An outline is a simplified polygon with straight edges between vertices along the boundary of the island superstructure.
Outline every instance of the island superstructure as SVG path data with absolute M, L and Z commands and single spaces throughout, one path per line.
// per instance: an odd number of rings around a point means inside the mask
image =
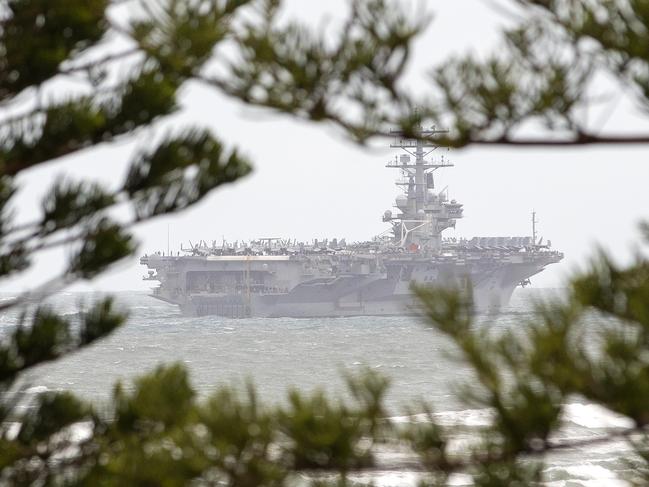
M 530 277 L 540 272 L 548 265 L 562 260 L 563 254 L 552 249 L 549 240 L 545 246 L 536 234 L 536 219 L 533 215 L 533 235 L 528 237 L 475 237 L 471 239 L 444 239 L 442 233 L 463 217 L 463 205 L 450 198 L 446 189 L 438 190 L 435 184 L 436 171 L 454 166 L 446 158 L 437 156 L 434 138 L 440 131 L 422 129 L 416 139 L 405 138 L 402 132 L 392 132 L 395 139 L 391 147 L 400 149 L 402 153 L 386 165 L 400 173 L 397 184 L 402 190 L 395 200 L 395 209 L 386 211 L 381 219 L 390 226 L 384 233 L 366 242 L 347 243 L 345 239 L 329 239 L 300 242 L 291 239 L 263 238 L 247 242 L 199 243 L 174 255 L 158 252 L 143 256 L 139 261 L 150 269 L 144 279 L 159 282 L 151 296 L 179 306 L 184 315 L 217 315 L 235 318 L 248 317 L 296 317 L 402 315 L 417 312 L 417 304 L 411 291 L 411 285 L 470 287 L 478 310 L 498 308 L 508 303 L 515 287 L 529 283 Z

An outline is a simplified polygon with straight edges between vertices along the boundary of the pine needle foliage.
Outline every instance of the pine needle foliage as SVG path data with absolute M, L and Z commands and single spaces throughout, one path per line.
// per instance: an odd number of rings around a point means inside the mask
M 409 19 L 398 6 L 385 0 L 353 0 L 347 20 L 333 38 L 292 21 L 280 21 L 281 2 L 277 0 L 64 0 L 2 0 L 0 6 L 0 272 L 1 280 L 29 269 L 37 252 L 66 245 L 74 249 L 63 273 L 44 286 L 0 304 L 0 310 L 21 308 L 20 325 L 4 334 L 0 343 L 0 485 L 230 485 L 234 486 L 349 485 L 355 473 L 381 468 L 379 447 L 401 448 L 410 460 L 397 467 L 421 471 L 423 485 L 445 485 L 453 472 L 470 473 L 476 486 L 529 486 L 542 481 L 545 455 L 572 446 L 558 439 L 564 405 L 577 396 L 629 418 L 632 426 L 595 441 L 626 440 L 635 448 L 633 482 L 649 483 L 649 263 L 641 254 L 633 264 L 622 268 L 602 254 L 588 271 L 570 281 L 570 292 L 559 302 L 538 303 L 533 320 L 500 335 L 476 322 L 471 297 L 451 289 L 416 289 L 425 323 L 449 337 L 460 360 L 470 365 L 476 379 L 462 391 L 465 402 L 492 410 L 493 420 L 463 452 L 453 449 L 454 429 L 438 425 L 433 409 L 425 403 L 409 412 L 427 412 L 428 423 L 393 425 L 383 404 L 388 382 L 372 372 L 349 380 L 349 398 L 336 400 L 325 393 L 291 391 L 282 407 L 260 404 L 252 385 L 244 394 L 225 387 L 199 399 L 182 365 L 162 366 L 128 385 L 117 384 L 109 402 L 101 409 L 68 393 L 43 393 L 25 410 L 19 390 L 26 371 L 98 341 L 126 322 L 126 314 L 108 297 L 73 317 L 60 315 L 41 299 L 76 280 L 92 279 L 137 249 L 130 226 L 199 203 L 212 189 L 247 176 L 252 163 L 203 127 L 182 127 L 133 154 L 125 180 L 111 191 L 89 180 L 57 179 L 41 204 L 41 217 L 30 223 L 16 223 L 11 207 L 21 174 L 69 155 L 84 155 L 96 146 L 137 137 L 179 110 L 179 91 L 190 82 L 199 82 L 243 102 L 310 121 L 330 123 L 359 143 L 397 126 L 414 138 L 418 124 L 429 120 L 451 130 L 439 143 L 457 147 L 476 143 L 529 145 L 649 142 L 643 134 L 606 135 L 594 133 L 577 119 L 594 73 L 606 73 L 625 86 L 641 110 L 649 104 L 649 3 L 643 0 L 557 1 L 512 0 L 511 5 L 524 21 L 506 33 L 506 49 L 485 62 L 468 57 L 447 62 L 433 73 L 434 102 L 420 102 L 403 90 L 401 79 L 415 39 L 429 18 Z M 549 138 L 521 139 L 517 130 L 530 121 L 550 129 Z M 42 95 L 52 84 L 72 80 L 83 87 L 46 100 Z M 131 208 L 132 220 L 116 220 L 112 211 L 117 204 Z M 113 10 L 130 8 L 127 22 L 116 22 Z M 116 38 L 122 50 L 110 50 Z
M 289 471 L 279 458 L 291 458 L 294 465 L 351 468 L 368 458 L 354 447 L 376 421 L 365 421 L 362 407 L 351 425 L 339 419 L 353 412 L 318 395 L 308 399 L 295 394 L 292 411 L 281 414 L 255 407 L 253 393 L 242 399 L 225 390 L 199 405 L 184 369 L 178 366 L 165 367 L 137 381 L 134 393 L 117 386 L 110 414 L 103 415 L 69 393 L 44 393 L 23 414 L 20 391 L 25 371 L 96 342 L 123 324 L 127 315 L 108 297 L 72 317 L 59 315 L 42 300 L 76 280 L 91 280 L 138 249 L 130 228 L 137 223 L 185 209 L 202 200 L 212 190 L 250 174 L 252 162 L 205 127 L 185 126 L 152 138 L 132 155 L 125 179 L 113 190 L 92 181 L 68 177 L 55 180 L 41 203 L 41 215 L 32 222 L 16 222 L 12 207 L 20 175 L 70 155 L 86 156 L 97 146 L 141 137 L 180 109 L 179 92 L 190 83 L 202 83 L 231 97 L 311 120 L 338 124 L 344 134 L 358 140 L 369 132 L 368 121 L 385 118 L 388 112 L 357 97 L 360 89 L 379 94 L 384 102 L 398 106 L 401 101 L 395 88 L 413 39 L 424 23 L 387 15 L 393 5 L 383 0 L 355 0 L 342 29 L 344 39 L 337 43 L 326 41 L 327 32 L 314 33 L 296 22 L 279 22 L 280 2 L 269 0 L 0 0 L 0 280 L 29 270 L 38 252 L 67 246 L 69 258 L 62 273 L 39 287 L 0 304 L 0 310 L 21 309 L 20 325 L 2 335 L 0 354 L 0 484 L 184 485 L 194 479 L 200 484 L 225 481 L 237 485 L 279 484 Z M 357 119 L 341 121 L 331 106 L 354 105 Z M 299 412 L 315 428 L 310 435 L 292 414 Z M 115 207 L 130 208 L 131 218 L 116 218 Z M 77 428 L 86 427 L 90 438 L 78 439 Z M 281 453 L 276 453 L 279 432 L 283 435 Z M 339 425 L 339 431 L 328 435 L 329 425 Z
M 439 126 L 449 127 L 450 132 L 444 143 L 451 146 L 460 147 L 471 144 L 493 144 L 531 146 L 571 146 L 589 144 L 647 144 L 649 139 L 646 127 L 638 132 L 602 127 L 602 121 L 622 97 L 644 115 L 649 107 L 649 3 L 645 0 L 513 0 L 488 3 L 498 5 L 512 27 L 503 32 L 501 49 L 484 59 L 471 54 L 452 59 L 432 69 L 433 83 L 436 89 L 436 100 L 429 112 Z M 597 110 L 598 116 L 589 118 L 584 115 L 586 108 Z

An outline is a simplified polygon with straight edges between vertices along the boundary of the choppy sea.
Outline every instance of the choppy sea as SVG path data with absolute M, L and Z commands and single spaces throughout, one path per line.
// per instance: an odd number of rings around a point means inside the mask
M 378 370 L 392 381 L 386 403 L 396 421 L 416 421 L 417 417 L 405 417 L 405 411 L 423 399 L 433 405 L 439 423 L 479 429 L 490 421 L 490 411 L 466 406 L 457 397 L 458 384 L 471 383 L 473 376 L 468 368 L 452 358 L 451 347 L 447 339 L 415 318 L 397 317 L 324 318 L 312 319 L 228 319 L 217 317 L 190 318 L 181 316 L 177 308 L 149 297 L 143 292 L 114 293 L 117 303 L 130 311 L 128 323 L 109 337 L 80 352 L 32 371 L 25 379 L 24 391 L 28 395 L 50 390 L 70 390 L 87 399 L 100 403 L 108 401 L 116 380 L 128 381 L 162 363 L 181 362 L 189 368 L 195 389 L 206 395 L 220 385 L 243 386 L 248 378 L 253 380 L 261 397 L 270 402 L 283 402 L 289 388 L 296 387 L 306 390 L 324 389 L 334 395 L 344 395 L 344 374 L 369 368 Z M 594 444 L 564 451 L 550 459 L 545 470 L 545 480 L 549 486 L 626 486 L 631 450 L 624 442 Z M 605 436 L 609 431 L 628 426 L 628 421 L 596 405 L 577 400 L 566 405 L 559 438 L 580 440 Z M 510 306 L 497 315 L 480 317 L 482 325 L 503 329 L 525 325 L 533 316 L 532 301 L 546 297 L 550 290 L 526 289 L 515 292 Z M 415 486 L 419 477 L 416 472 L 384 470 L 359 479 L 381 486 Z M 98 295 L 79 293 L 62 293 L 50 299 L 50 304 L 61 313 L 76 314 L 81 304 L 92 302 Z M 18 320 L 18 311 L 0 313 L 0 337 L 15 326 Z M 451 479 L 454 485 L 471 485 L 469 477 L 457 475 Z

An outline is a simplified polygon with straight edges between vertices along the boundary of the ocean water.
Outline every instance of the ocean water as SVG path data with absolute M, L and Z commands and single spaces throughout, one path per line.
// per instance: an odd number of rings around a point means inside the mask
M 432 405 L 440 423 L 470 429 L 486 426 L 492 417 L 489 410 L 467 407 L 458 399 L 457 386 L 474 380 L 469 368 L 453 358 L 453 350 L 449 340 L 414 317 L 380 317 L 293 319 L 228 319 L 217 317 L 190 318 L 181 316 L 176 308 L 137 292 L 115 293 L 118 304 L 131 312 L 128 323 L 109 337 L 90 347 L 56 362 L 35 369 L 26 376 L 23 388 L 27 395 L 50 390 L 71 390 L 84 398 L 101 404 L 109 399 L 114 383 L 120 379 L 125 383 L 163 363 L 180 362 L 188 367 L 194 387 L 205 395 L 220 385 L 244 386 L 246 380 L 252 380 L 262 398 L 270 402 L 282 402 L 291 386 L 307 390 L 324 389 L 332 394 L 344 394 L 344 374 L 371 368 L 387 376 L 391 382 L 386 404 L 395 421 L 421 421 L 420 416 L 406 417 L 406 410 L 424 400 Z M 626 460 L 633 452 L 624 442 L 600 443 L 564 451 L 550 458 L 544 475 L 549 486 L 629 486 L 623 479 L 629 472 Z M 562 428 L 558 436 L 562 439 L 584 439 L 600 437 L 613 430 L 627 426 L 629 421 L 593 404 L 574 402 L 566 405 Z M 516 292 L 509 307 L 497 315 L 480 317 L 481 324 L 499 330 L 524 325 L 533 317 L 531 302 L 548 296 L 548 290 L 526 289 Z M 386 471 L 358 477 L 382 486 L 416 486 L 417 472 Z M 50 299 L 50 304 L 61 313 L 75 315 L 82 303 L 89 303 L 99 296 L 83 293 L 63 293 Z M 0 336 L 16 326 L 19 314 L 13 311 L 0 314 Z M 471 485 L 468 477 L 456 474 L 451 481 L 455 485 Z M 392 452 L 381 452 L 389 465 Z

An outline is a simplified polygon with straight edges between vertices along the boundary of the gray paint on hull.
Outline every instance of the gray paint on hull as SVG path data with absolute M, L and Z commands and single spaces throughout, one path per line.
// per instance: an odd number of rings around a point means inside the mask
M 174 299 L 157 295 L 152 296 L 165 301 L 178 304 L 184 314 L 193 316 L 214 315 L 236 318 L 251 316 L 262 317 L 337 317 L 360 316 L 387 316 L 417 314 L 417 304 L 408 289 L 410 283 L 389 278 L 384 275 L 372 275 L 368 276 L 341 276 L 323 281 L 300 283 L 287 293 L 247 294 L 200 293 L 192 294 Z M 518 264 L 500 267 L 481 276 L 472 286 L 474 304 L 478 310 L 489 310 L 507 305 L 514 290 L 521 280 L 541 271 L 542 267 Z M 457 280 L 453 280 L 451 284 L 457 284 Z M 420 282 L 420 286 L 429 284 Z M 432 285 L 445 284 L 437 282 Z

